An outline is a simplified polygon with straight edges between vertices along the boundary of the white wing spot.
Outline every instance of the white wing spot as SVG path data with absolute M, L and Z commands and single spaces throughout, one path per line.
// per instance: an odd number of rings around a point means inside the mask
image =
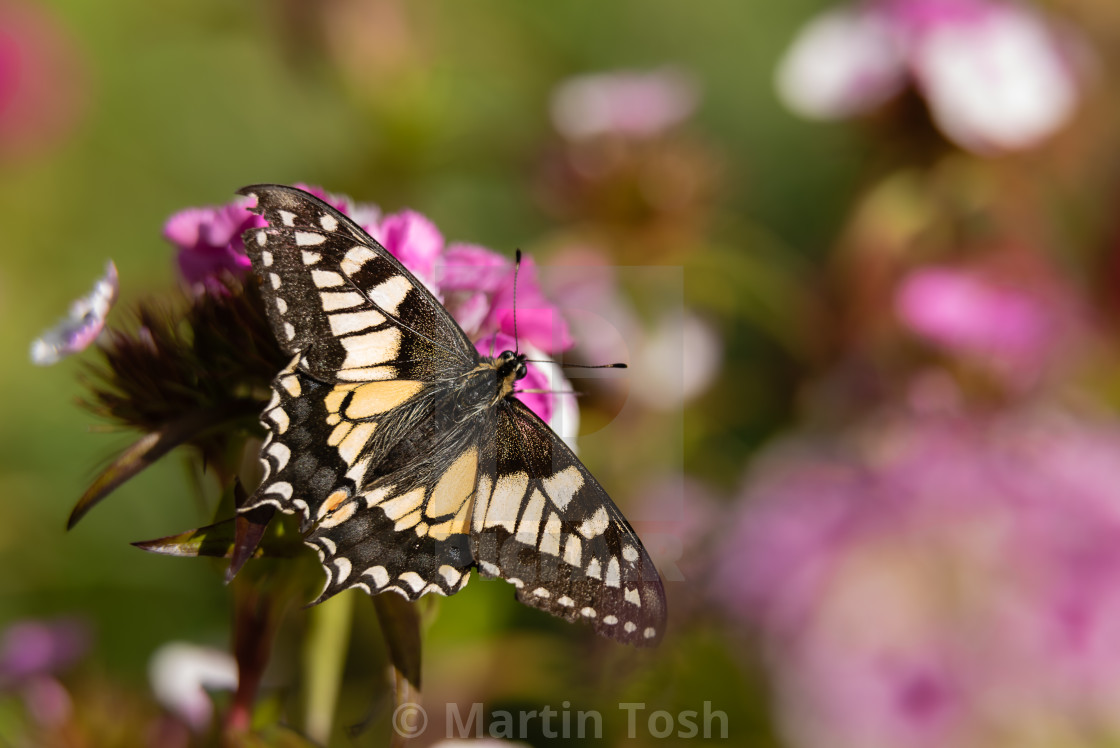
M 598 579 L 601 579 L 601 567 L 598 558 L 592 558 L 588 565 L 586 570 L 587 576 Z
M 345 557 L 339 557 L 334 560 L 333 564 L 337 570 L 337 583 L 343 583 L 349 576 L 352 569 L 352 565 L 349 559 Z
M 370 576 L 378 588 L 384 587 L 389 582 L 389 575 L 385 567 L 380 565 L 376 565 L 365 570 L 364 574 Z
M 276 460 L 277 466 L 276 468 L 277 472 L 282 471 L 289 461 L 291 452 L 289 447 L 279 442 L 275 442 L 267 450 L 270 455 Z
M 326 241 L 326 237 L 320 233 L 297 231 L 295 235 L 296 246 L 313 246 L 321 244 Z
M 618 559 L 612 556 L 607 567 L 606 577 L 604 581 L 607 586 L 612 587 L 620 587 L 620 567 Z
M 286 314 L 288 310 L 288 306 L 286 301 L 281 297 L 275 297 L 275 303 L 276 307 L 280 314 Z
M 336 544 L 329 538 L 325 536 L 318 538 L 318 542 L 332 555 L 336 553 L 337 549 Z
M 580 567 L 582 558 L 582 543 L 577 535 L 571 534 L 567 536 L 564 551 L 564 561 L 574 567 Z
M 274 259 L 272 253 L 268 251 L 262 251 L 261 256 L 262 264 L 266 267 L 270 267 L 273 263 Z
M 373 332 L 339 339 L 346 350 L 346 357 L 341 369 L 350 369 L 375 366 L 394 360 L 399 352 L 401 340 L 401 331 L 393 326 Z
M 283 210 L 279 210 L 278 213 L 281 218 L 283 224 L 290 227 L 294 226 L 294 222 L 296 215 L 288 211 Z
M 281 279 L 279 275 L 275 273 L 270 273 L 269 276 L 270 283 L 275 291 L 280 288 L 281 283 Z
M 647 627 L 643 633 L 644 637 L 648 639 L 653 638 L 656 634 L 655 628 L 651 627 Z
M 278 481 L 269 486 L 266 492 L 268 494 L 276 494 L 281 496 L 286 499 L 291 499 L 293 492 L 293 488 L 290 483 L 282 481 Z
M 286 432 L 289 426 L 289 418 L 286 412 L 281 408 L 275 408 L 269 412 L 267 417 L 275 423 L 278 433 L 282 434 Z
M 623 546 L 622 555 L 625 560 L 632 563 L 637 561 L 639 557 L 639 554 L 636 548 L 630 545 Z
M 320 224 L 323 229 L 327 231 L 335 231 L 338 226 L 338 222 L 336 218 L 329 214 L 324 214 L 320 216 Z
M 538 597 L 547 598 L 551 597 L 550 592 L 546 589 L 542 587 L 538 587 L 532 591 L 533 595 Z
M 624 599 L 628 602 L 639 607 L 641 606 L 640 596 L 638 590 L 634 589 L 626 589 L 624 592 Z
M 415 571 L 408 571 L 399 575 L 399 579 L 404 582 L 412 588 L 414 592 L 418 592 L 425 586 L 425 582 L 421 576 Z
M 284 325 L 285 333 L 288 339 L 293 339 L 295 336 L 295 329 L 291 322 L 285 322 Z
M 301 253 L 302 260 L 305 265 L 313 265 L 319 262 L 323 257 L 318 253 L 304 250 Z
M 347 292 L 324 292 L 320 296 L 324 312 L 330 312 L 361 305 L 365 299 L 361 294 L 353 291 Z
M 593 608 L 589 607 L 583 607 L 580 612 L 583 617 L 593 618 L 597 616 L 596 612 Z
M 412 287 L 408 280 L 403 275 L 397 275 L 373 288 L 369 293 L 369 298 L 382 309 L 392 314 L 397 314 L 400 306 Z
M 534 490 L 517 527 L 516 540 L 527 545 L 535 545 L 541 528 L 541 520 L 544 504 L 544 497 L 539 490 Z
M 446 564 L 439 567 L 438 571 L 445 580 L 450 588 L 454 588 L 461 578 L 461 572 L 449 565 Z
M 329 316 L 331 332 L 336 336 L 349 335 L 378 325 L 385 321 L 385 317 L 376 311 L 371 309 L 369 310 L 334 314 Z
M 318 288 L 328 288 L 342 286 L 345 282 L 343 278 L 340 274 L 335 272 L 315 269 L 311 273 L 313 281 Z
M 636 624 L 632 622 L 626 622 L 624 625 L 624 630 L 628 633 L 634 632 L 637 628 Z
M 541 538 L 539 544 L 539 550 L 543 553 L 547 553 L 554 556 L 559 556 L 560 552 L 561 521 L 559 516 L 554 512 L 550 512 L 549 518 L 546 524 Z
M 267 236 L 265 230 L 257 230 L 255 237 L 257 242 L 259 246 L 264 246 L 267 241 Z
M 607 615 L 602 619 L 605 624 L 609 625 L 613 625 L 617 624 L 618 620 L 616 616 L 612 615 Z
M 500 575 L 500 568 L 490 562 L 484 561 L 479 561 L 478 564 L 481 571 L 490 576 L 496 577 Z
M 582 486 L 584 481 L 581 473 L 575 465 L 572 465 L 541 481 L 549 497 L 559 510 L 563 511 Z
M 557 603 L 563 606 L 568 607 L 573 607 L 575 603 L 571 598 L 565 595 L 558 598 Z
M 484 527 L 503 526 L 508 532 L 513 533 L 517 520 L 518 513 L 529 482 L 528 475 L 524 472 L 517 472 L 501 476 L 495 484 L 487 510 Z
M 600 506 L 593 515 L 585 520 L 578 529 L 578 532 L 586 538 L 591 539 L 604 533 L 609 525 L 609 518 L 605 507 Z

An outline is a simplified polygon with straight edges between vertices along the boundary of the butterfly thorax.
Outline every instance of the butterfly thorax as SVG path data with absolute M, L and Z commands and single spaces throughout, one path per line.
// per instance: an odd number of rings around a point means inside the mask
M 497 357 L 484 357 L 476 371 L 492 373 L 494 391 L 492 405 L 514 393 L 515 382 L 527 376 L 526 355 L 506 350 Z

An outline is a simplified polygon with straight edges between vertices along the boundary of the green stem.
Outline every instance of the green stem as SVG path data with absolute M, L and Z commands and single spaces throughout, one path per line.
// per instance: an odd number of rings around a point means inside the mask
M 309 627 L 304 654 L 303 668 L 307 678 L 306 683 L 305 726 L 307 734 L 312 740 L 325 745 L 329 743 L 330 733 L 340 691 L 349 641 L 353 607 L 354 593 L 343 593 L 309 610 Z

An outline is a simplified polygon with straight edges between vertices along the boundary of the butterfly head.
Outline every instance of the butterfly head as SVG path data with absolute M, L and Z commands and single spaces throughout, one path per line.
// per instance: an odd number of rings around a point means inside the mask
M 507 350 L 500 354 L 496 361 L 498 377 L 500 381 L 515 381 L 523 379 L 527 374 L 526 355 Z

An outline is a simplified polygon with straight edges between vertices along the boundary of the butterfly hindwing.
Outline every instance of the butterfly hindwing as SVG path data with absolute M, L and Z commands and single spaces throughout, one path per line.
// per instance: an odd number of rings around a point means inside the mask
M 667 611 L 661 580 L 639 539 L 598 482 L 556 434 L 521 402 L 511 399 L 498 406 L 490 472 L 480 475 L 472 517 L 472 550 L 482 575 L 504 578 L 516 586 L 518 600 L 568 620 L 585 619 L 602 635 L 636 645 L 655 645 L 662 636 Z

